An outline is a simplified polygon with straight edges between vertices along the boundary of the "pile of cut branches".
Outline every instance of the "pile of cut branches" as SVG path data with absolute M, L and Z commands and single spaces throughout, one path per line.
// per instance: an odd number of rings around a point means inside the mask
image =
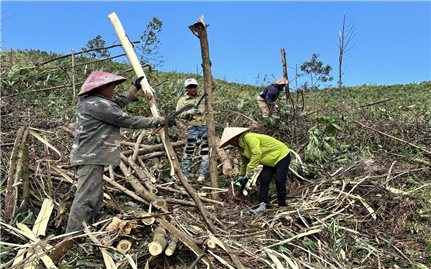
M 106 169 L 104 193 L 105 206 L 99 215 L 97 223 L 86 228 L 84 234 L 76 237 L 85 238 L 71 252 L 60 253 L 62 268 L 96 267 L 117 268 L 154 268 L 181 266 L 200 268 L 204 266 L 239 268 L 387 268 L 393 266 L 425 266 L 430 258 L 428 252 L 417 240 L 429 241 L 430 227 L 422 225 L 420 230 L 406 226 L 413 220 L 420 224 L 431 216 L 422 208 L 430 208 L 429 199 L 416 195 L 418 191 L 429 188 L 430 183 L 421 181 L 430 171 L 430 167 L 417 164 L 391 163 L 389 167 L 373 159 L 361 160 L 339 169 L 335 173 L 311 182 L 299 181 L 292 177 L 288 184 L 288 206 L 281 208 L 274 205 L 263 214 L 255 215 L 248 210 L 255 203 L 256 189 L 246 198 L 231 190 L 228 179 L 219 190 L 191 181 L 215 226 L 215 232 L 210 232 L 194 203 L 178 180 L 163 172 L 167 167 L 162 144 L 144 145 L 124 136 L 121 167 Z M 57 129 L 46 130 L 22 127 L 17 132 L 8 160 L 7 180 L 2 181 L 4 208 L 2 215 L 2 268 L 32 268 L 40 261 L 48 268 L 57 268 L 51 257 L 56 245 L 62 239 L 76 184 L 76 176 L 73 168 L 68 163 L 68 148 L 74 132 L 64 126 Z M 219 191 L 222 199 L 218 201 L 209 198 L 213 191 Z M 173 145 L 180 148 L 185 142 L 177 141 Z

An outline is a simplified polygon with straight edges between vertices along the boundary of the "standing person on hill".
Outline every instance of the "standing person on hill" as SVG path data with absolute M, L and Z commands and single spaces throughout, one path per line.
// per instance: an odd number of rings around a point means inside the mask
M 277 192 L 278 206 L 286 206 L 286 181 L 291 158 L 289 148 L 282 142 L 272 137 L 267 135 L 249 132 L 250 128 L 230 127 L 226 127 L 223 132 L 220 142 L 219 148 L 229 145 L 238 147 L 241 155 L 240 176 L 236 181 L 243 182 L 250 179 L 256 166 L 260 164 L 264 166 L 258 179 L 260 181 L 259 202 L 259 206 L 251 211 L 254 213 L 259 213 L 265 211 L 268 203 L 268 195 L 270 183 L 274 176 Z
M 107 72 L 93 71 L 84 83 L 79 94 L 80 98 L 76 110 L 76 134 L 70 154 L 71 164 L 77 167 L 78 185 L 68 219 L 66 233 L 83 230 L 82 221 L 91 224 L 102 207 L 103 201 L 103 177 L 104 167 L 108 165 L 118 166 L 120 162 L 120 128 L 131 128 L 135 129 L 157 127 L 166 123 L 163 117 L 153 117 L 131 116 L 127 114 L 122 110 L 127 104 L 138 100 L 137 94 L 141 87 L 140 82 L 143 77 L 137 79 L 126 93 L 113 98 L 116 87 L 127 79 Z
M 257 95 L 256 99 L 260 109 L 262 117 L 265 118 L 269 117 L 271 115 L 276 118 L 280 117 L 277 114 L 278 105 L 275 103 L 278 98 L 280 93 L 284 90 L 288 83 L 287 79 L 283 77 L 279 77 L 274 83 L 269 85 L 262 91 Z
M 199 107 L 187 111 L 179 115 L 179 117 L 187 120 L 188 126 L 186 130 L 186 136 L 187 142 L 185 146 L 182 161 L 182 171 L 185 177 L 189 177 L 190 166 L 194 153 L 198 146 L 198 141 L 200 138 L 200 150 L 201 160 L 199 170 L 199 175 L 197 179 L 199 182 L 204 180 L 208 172 L 209 164 L 209 153 L 207 133 L 206 117 L 205 113 L 206 109 L 206 105 L 204 101 L 199 104 Z M 180 98 L 177 103 L 176 109 L 177 111 L 183 107 L 189 104 L 197 105 L 201 98 L 198 94 L 198 82 L 193 77 L 185 80 L 184 86 L 186 90 L 186 95 Z

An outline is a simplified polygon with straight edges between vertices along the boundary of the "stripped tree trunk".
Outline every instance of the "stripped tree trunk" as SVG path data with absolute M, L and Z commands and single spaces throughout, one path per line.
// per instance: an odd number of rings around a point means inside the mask
M 125 32 L 119 19 L 115 13 L 111 13 L 108 17 L 111 21 L 119 38 L 130 62 L 138 78 L 139 77 L 144 77 L 141 81 L 141 86 L 149 104 L 151 112 L 154 117 L 160 117 L 160 115 L 156 105 L 156 101 L 155 97 L 153 93 L 154 91 L 148 82 L 144 71 L 137 57 L 130 41 L 127 37 Z M 167 135 L 163 129 L 159 133 L 165 147 L 166 153 L 168 150 L 166 147 L 166 140 L 169 139 Z M 174 170 L 174 166 L 171 159 L 169 158 L 171 165 L 171 175 L 173 175 Z
M 142 88 L 145 93 L 151 109 L 153 116 L 159 116 L 151 86 L 149 85 L 142 67 L 139 62 L 129 40 L 128 39 L 119 19 L 115 13 L 111 13 L 108 17 L 111 21 L 114 27 L 126 53 L 138 77 L 143 76 L 145 77 L 141 81 Z M 209 219 L 208 215 L 197 193 L 189 183 L 182 173 L 178 160 L 169 138 L 167 135 L 167 124 L 165 128 L 159 132 L 161 136 L 168 158 L 171 164 L 171 175 L 172 171 L 176 174 L 187 192 L 194 201 L 198 210 L 202 216 L 210 231 L 214 233 L 216 232 L 215 227 Z
M 189 29 L 198 37 L 200 41 L 202 58 L 204 78 L 204 85 L 207 96 L 206 100 L 207 116 L 208 139 L 210 160 L 209 169 L 211 181 L 211 186 L 214 188 L 218 188 L 217 161 L 217 155 L 216 148 L 217 146 L 215 138 L 215 127 L 214 123 L 213 98 L 212 94 L 213 88 L 213 77 L 211 71 L 211 63 L 209 53 L 209 48 L 207 35 L 206 28 L 207 27 L 204 23 L 203 15 L 198 20 L 195 24 L 189 26 Z M 212 193 L 213 199 L 219 199 L 219 195 L 216 191 Z

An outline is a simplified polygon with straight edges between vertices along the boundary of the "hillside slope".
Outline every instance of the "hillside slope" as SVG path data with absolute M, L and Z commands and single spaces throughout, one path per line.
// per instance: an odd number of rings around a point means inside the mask
M 296 161 L 292 166 L 301 176 L 289 174 L 288 191 L 289 205 L 285 208 L 274 207 L 263 215 L 253 216 L 246 210 L 256 203 L 256 190 L 248 197 L 233 197 L 230 191 L 221 192 L 223 205 L 211 203 L 206 204 L 221 232 L 216 235 L 229 245 L 247 268 L 265 268 L 277 257 L 286 268 L 431 268 L 431 81 L 406 85 L 345 87 L 341 92 L 335 89 L 306 92 L 292 91 L 290 100 L 283 96 L 279 101 L 281 118 L 260 119 L 255 98 L 261 87 L 227 82 L 216 78 L 214 93 L 216 117 L 216 131 L 219 136 L 225 126 L 238 126 L 251 127 L 253 131 L 269 134 L 283 141 L 299 155 L 305 164 L 302 168 Z M 12 221 L 13 226 L 20 222 L 33 225 L 44 198 L 50 198 L 55 202 L 54 215 L 48 224 L 47 235 L 59 235 L 63 233 L 73 195 L 70 186 L 59 179 L 50 166 L 60 167 L 73 177 L 68 158 L 72 137 L 61 128 L 73 123 L 76 100 L 73 95 L 72 76 L 76 82 L 76 92 L 91 70 L 100 69 L 124 75 L 130 79 L 120 89 L 125 91 L 134 77 L 129 65 L 108 61 L 87 64 L 91 59 L 78 57 L 73 72 L 68 58 L 41 65 L 37 65 L 59 56 L 51 53 L 36 51 L 4 51 L 0 53 L 2 94 L 1 103 L 1 197 L 4 202 L 7 183 L 14 161 L 10 162 L 11 152 L 20 127 L 25 126 L 46 138 L 46 144 L 31 134 L 27 141 L 26 175 L 21 175 L 16 186 L 19 194 L 17 206 L 25 202 L 27 206 L 19 209 Z M 187 77 L 196 77 L 203 86 L 203 78 L 194 74 L 153 72 L 147 74 L 151 85 L 155 88 L 160 112 L 173 112 L 177 99 L 184 93 L 183 82 Z M 208 235 L 196 209 L 171 203 L 169 207 L 179 225 L 198 241 L 207 239 Z M 97 267 L 104 261 L 88 239 L 83 245 L 85 249 L 78 249 L 64 258 L 62 268 Z M 139 226 L 132 235 L 122 236 L 135 242 L 130 253 L 141 267 L 149 259 L 147 248 L 153 226 Z M 197 257 L 183 244 L 173 257 L 159 256 L 151 262 L 152 268 L 188 268 Z M 181 186 L 170 179 L 166 157 L 161 155 L 156 161 L 161 164 L 156 185 L 161 197 L 188 200 L 187 196 L 172 193 L 163 188 L 166 184 L 181 191 Z M 132 114 L 150 116 L 149 109 L 144 99 L 126 108 Z M 6 246 L 0 255 L 3 264 L 12 261 L 17 254 L 17 248 Z M 8 230 L 1 235 L 1 241 L 18 244 L 27 242 Z M 124 142 L 135 142 L 140 131 L 122 130 Z M 170 129 L 171 140 L 181 141 L 184 132 L 181 126 Z M 132 199 L 112 189 L 119 204 L 130 206 Z M 222 175 L 220 170 L 220 189 L 229 190 L 232 177 Z M 116 215 L 115 209 L 106 207 L 98 218 L 109 219 Z M 217 248 L 211 250 L 233 265 L 225 251 Z M 123 256 L 116 253 L 114 259 L 122 262 L 121 268 L 129 268 Z M 150 137 L 144 142 L 153 145 L 159 143 L 158 137 Z M 123 175 L 114 179 L 130 189 Z M 196 189 L 209 192 L 203 185 L 191 182 Z M 47 147 L 48 143 L 57 149 L 60 155 Z M 213 260 L 216 269 L 222 267 L 219 261 Z M 275 191 L 270 189 L 271 200 L 275 198 Z M 232 161 L 237 154 L 233 150 L 230 154 Z M 145 165 L 152 165 L 149 160 L 144 160 Z M 141 203 L 140 208 L 148 208 Z

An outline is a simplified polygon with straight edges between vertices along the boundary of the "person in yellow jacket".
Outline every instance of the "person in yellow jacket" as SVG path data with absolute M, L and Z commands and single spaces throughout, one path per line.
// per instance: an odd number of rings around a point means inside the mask
M 277 192 L 278 206 L 286 206 L 286 180 L 291 159 L 289 148 L 282 142 L 268 135 L 249 132 L 250 128 L 232 127 L 226 127 L 221 137 L 219 148 L 229 145 L 236 146 L 240 149 L 241 161 L 240 176 L 250 178 L 254 170 L 257 165 L 263 165 L 263 169 L 259 177 L 260 184 L 259 197 L 259 203 L 258 207 L 251 211 L 258 213 L 265 211 L 268 201 L 269 184 L 274 176 Z

